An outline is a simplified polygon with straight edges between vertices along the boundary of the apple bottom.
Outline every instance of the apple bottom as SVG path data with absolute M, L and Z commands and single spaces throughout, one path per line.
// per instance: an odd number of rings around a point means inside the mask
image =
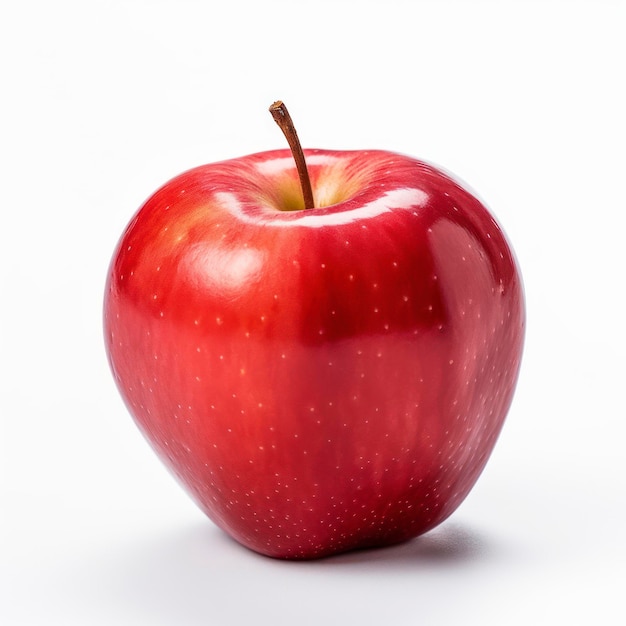
M 172 349 L 171 358 L 152 359 L 154 379 L 169 380 L 170 384 L 147 386 L 139 371 L 127 372 L 126 379 L 135 378 L 130 386 L 146 389 L 142 401 L 130 400 L 130 408 L 141 430 L 158 454 L 199 506 L 216 524 L 244 546 L 267 556 L 291 559 L 309 559 L 360 548 L 383 546 L 403 542 L 430 530 L 449 516 L 466 496 L 482 470 L 497 437 L 513 389 L 494 394 L 471 369 L 498 369 L 503 363 L 478 362 L 458 354 L 457 343 L 441 331 L 425 330 L 418 334 L 398 333 L 394 341 L 388 337 L 383 352 L 378 337 L 343 340 L 339 345 L 269 344 L 252 339 L 220 345 L 217 340 L 199 345 L 188 338 L 159 332 L 158 323 L 149 332 L 162 356 Z M 182 385 L 170 365 L 177 360 L 205 370 L 195 385 Z

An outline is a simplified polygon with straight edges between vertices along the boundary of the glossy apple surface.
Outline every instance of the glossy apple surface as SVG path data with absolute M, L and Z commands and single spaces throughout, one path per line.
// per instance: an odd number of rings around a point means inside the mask
M 317 208 L 302 211 L 297 173 L 290 152 L 282 149 L 200 167 L 174 178 L 152 196 L 131 220 L 114 254 L 107 283 L 104 308 L 106 345 L 115 380 L 135 421 L 160 458 L 214 522 L 242 544 L 261 553 L 280 558 L 312 558 L 356 548 L 393 544 L 424 533 L 448 517 L 467 495 L 489 458 L 511 402 L 520 364 L 524 330 L 524 297 L 516 261 L 500 227 L 481 202 L 448 175 L 420 161 L 383 151 L 335 152 L 309 149 L 306 153 Z

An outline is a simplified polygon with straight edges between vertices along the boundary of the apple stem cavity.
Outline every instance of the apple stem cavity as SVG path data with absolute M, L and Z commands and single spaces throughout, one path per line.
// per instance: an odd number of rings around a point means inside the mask
M 304 205 L 304 209 L 310 209 L 315 207 L 311 184 L 303 151 L 294 125 L 291 117 L 286 107 L 282 101 L 276 101 L 270 106 L 269 110 L 287 140 L 295 162 L 302 190 Z

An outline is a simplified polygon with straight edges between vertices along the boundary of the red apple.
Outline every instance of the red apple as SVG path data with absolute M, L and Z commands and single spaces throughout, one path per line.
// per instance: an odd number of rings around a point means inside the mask
M 154 450 L 202 509 L 220 527 L 244 545 L 263 554 L 284 558 L 313 558 L 347 550 L 398 543 L 430 530 L 451 514 L 471 490 L 492 451 L 511 402 L 519 369 L 525 323 L 522 285 L 515 259 L 500 227 L 482 203 L 453 178 L 425 162 L 390 152 L 308 150 L 306 155 L 316 208 L 303 210 L 298 175 L 290 151 L 277 150 L 199 167 L 172 179 L 145 202 L 129 224 L 114 254 L 107 281 L 104 309 L 106 344 L 114 377 L 131 414 Z

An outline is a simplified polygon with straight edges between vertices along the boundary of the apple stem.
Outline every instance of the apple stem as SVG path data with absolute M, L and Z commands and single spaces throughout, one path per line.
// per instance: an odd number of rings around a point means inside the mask
M 296 166 L 301 185 L 305 209 L 310 209 L 315 207 L 311 184 L 303 151 L 290 115 L 286 107 L 282 101 L 276 101 L 270 106 L 269 110 L 278 125 L 286 138 L 292 153 Z

